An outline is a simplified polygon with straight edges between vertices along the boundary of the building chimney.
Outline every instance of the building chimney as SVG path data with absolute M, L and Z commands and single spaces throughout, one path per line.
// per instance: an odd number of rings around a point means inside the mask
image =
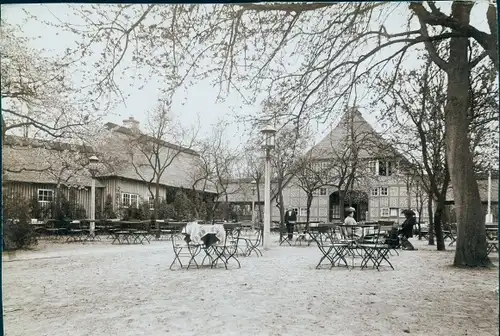
M 123 126 L 127 128 L 135 131 L 139 131 L 139 121 L 136 120 L 132 117 L 127 118 L 129 119 L 123 120 Z

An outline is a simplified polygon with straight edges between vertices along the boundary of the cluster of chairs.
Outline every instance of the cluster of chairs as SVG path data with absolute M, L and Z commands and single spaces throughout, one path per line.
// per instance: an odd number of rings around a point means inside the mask
M 320 268 L 323 261 L 328 260 L 331 268 L 335 266 L 344 266 L 349 268 L 349 264 L 348 259 L 352 258 L 352 267 L 354 267 L 354 258 L 358 256 L 361 258 L 361 269 L 367 268 L 370 265 L 378 270 L 384 263 L 394 270 L 393 266 L 389 259 L 391 251 L 395 251 L 396 255 L 399 247 L 399 239 L 395 233 L 393 225 L 374 224 L 371 226 L 365 225 L 363 229 L 371 231 L 370 233 L 359 238 L 351 237 L 345 232 L 346 228 L 341 225 L 327 227 L 322 229 L 323 231 L 316 234 L 309 232 L 310 236 L 316 243 L 323 256 L 315 268 Z
M 90 232 L 90 220 L 85 219 L 81 220 L 58 220 L 50 219 L 42 223 L 34 224 L 36 232 L 39 237 L 58 240 L 63 238 L 67 242 L 100 241 L 102 236 L 113 241 L 111 243 L 125 244 L 143 244 L 145 241 L 149 243 L 155 235 L 154 224 L 149 221 L 130 221 L 108 220 L 99 220 L 95 221 L 95 228 L 94 232 Z
M 351 266 L 354 267 L 354 260 L 358 256 L 361 260 L 360 268 L 364 269 L 370 266 L 379 270 L 381 266 L 386 265 L 394 269 L 389 257 L 394 253 L 399 255 L 397 249 L 400 248 L 400 241 L 395 227 L 393 222 L 375 222 L 373 223 L 365 223 L 358 226 L 346 226 L 342 224 L 311 223 L 308 229 L 300 228 L 298 234 L 294 235 L 295 240 L 289 238 L 284 234 L 280 241 L 280 245 L 286 242 L 289 246 L 294 242 L 297 244 L 303 241 L 316 244 L 322 255 L 316 267 L 319 268 L 323 266 L 326 261 L 331 268 L 337 266 L 343 266 L 350 268 L 349 260 L 352 260 Z M 368 232 L 360 237 L 356 234 L 353 228 Z
M 87 220 L 80 220 L 76 221 L 68 220 L 61 220 L 49 219 L 43 222 L 32 224 L 38 237 L 57 240 L 65 239 L 67 242 L 72 241 L 91 241 L 99 238 L 91 234 L 89 227 L 91 223 Z
M 498 223 L 486 223 L 487 248 L 487 251 L 488 255 L 492 252 L 497 252 L 498 254 Z
M 262 252 L 259 248 L 262 242 L 262 227 L 260 226 L 254 230 L 239 223 L 225 223 L 221 224 L 225 232 L 225 236 L 224 241 L 219 241 L 211 245 L 207 245 L 203 242 L 196 242 L 186 239 L 186 235 L 184 229 L 187 223 L 168 223 L 167 228 L 171 236 L 172 247 L 174 254 L 174 259 L 170 266 L 171 271 L 177 263 L 181 269 L 185 268 L 188 269 L 193 266 L 199 268 L 206 265 L 215 269 L 221 262 L 227 270 L 230 262 L 235 262 L 238 268 L 242 267 L 238 257 L 247 257 L 253 255 L 262 256 Z

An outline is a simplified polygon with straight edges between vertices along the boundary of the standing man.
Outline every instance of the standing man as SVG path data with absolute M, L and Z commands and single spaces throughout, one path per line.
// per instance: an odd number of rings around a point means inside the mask
M 288 209 L 285 214 L 285 222 L 287 229 L 288 235 L 288 239 L 291 240 L 293 239 L 293 234 L 294 224 L 296 223 L 297 219 L 297 215 L 294 209 Z

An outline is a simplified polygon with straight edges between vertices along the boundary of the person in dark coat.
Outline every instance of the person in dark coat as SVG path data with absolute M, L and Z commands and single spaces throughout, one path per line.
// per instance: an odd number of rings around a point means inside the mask
M 293 237 L 293 233 L 294 225 L 296 223 L 297 219 L 297 215 L 294 209 L 288 209 L 285 214 L 285 218 L 284 218 L 287 229 L 288 234 L 288 238 L 290 241 Z
M 399 231 L 399 235 L 400 233 L 402 237 L 402 242 L 401 244 L 404 249 L 411 250 L 416 250 L 408 239 L 412 237 L 413 237 L 413 228 L 416 224 L 416 220 L 415 213 L 413 210 L 408 209 L 401 212 L 405 215 L 406 219 L 403 223 L 402 227 Z

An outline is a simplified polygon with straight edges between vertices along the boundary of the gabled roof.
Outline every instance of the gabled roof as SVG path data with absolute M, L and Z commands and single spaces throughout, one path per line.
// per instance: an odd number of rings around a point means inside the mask
M 199 156 L 199 153 L 192 149 L 183 147 L 161 140 L 157 139 L 146 134 L 135 131 L 129 128 L 125 127 L 109 122 L 104 125 L 107 129 L 130 136 L 136 136 L 140 137 L 144 139 L 144 141 L 159 143 L 161 145 L 165 147 L 171 148 L 175 150 L 181 149 L 185 153 L 197 156 Z
M 374 129 L 362 115 L 357 108 L 352 108 L 343 114 L 338 123 L 329 134 L 310 149 L 305 155 L 310 155 L 318 160 L 329 160 L 337 154 L 343 152 L 350 143 L 350 138 L 354 138 L 354 141 L 358 147 L 358 158 L 362 160 L 364 159 L 392 157 L 397 157 L 407 162 L 404 156 L 397 152 L 391 144 L 378 133 Z M 293 174 L 287 177 L 283 185 L 285 187 L 292 181 L 295 176 Z M 277 197 L 277 193 L 272 196 L 271 201 Z
M 13 181 L 29 183 L 55 184 L 65 180 L 63 184 L 70 185 L 91 186 L 91 179 L 88 172 L 84 166 L 85 162 L 76 163 L 71 159 L 76 157 L 80 161 L 84 161 L 93 154 L 106 157 L 112 152 L 114 158 L 107 158 L 114 163 L 110 166 L 109 161 L 98 174 L 97 179 L 109 176 L 125 178 L 138 181 L 144 181 L 136 172 L 127 155 L 123 135 L 130 134 L 131 130 L 108 122 L 106 127 L 110 127 L 112 131 L 121 134 L 117 136 L 110 133 L 112 137 L 102 144 L 103 148 L 93 149 L 87 146 L 58 142 L 53 142 L 13 136 L 7 136 L 4 143 L 2 156 L 4 166 L 12 170 L 4 175 L 6 181 Z M 161 145 L 181 152 L 163 174 L 160 181 L 161 185 L 176 187 L 191 188 L 193 169 L 199 159 L 199 155 L 196 151 L 171 144 L 167 142 L 161 141 Z M 74 169 L 68 169 L 60 174 L 61 153 L 65 153 L 63 158 L 72 165 Z M 141 168 L 143 178 L 149 180 L 153 172 L 146 165 Z M 207 183 L 205 192 L 214 192 L 211 183 Z M 152 137 L 142 135 L 145 141 L 155 141 Z M 204 182 L 198 182 L 196 187 L 199 191 Z M 104 187 L 101 183 L 97 181 L 96 187 Z M 109 146 L 109 151 L 102 150 Z M 115 160 L 118 156 L 121 160 Z
M 176 145 L 144 134 L 139 131 L 124 127 L 112 123 L 108 123 L 104 126 L 110 131 L 107 139 L 100 144 L 99 151 L 110 157 L 113 157 L 117 163 L 112 169 L 105 173 L 100 175 L 102 177 L 109 176 L 126 178 L 131 180 L 142 181 L 151 181 L 155 178 L 155 173 L 147 159 L 138 149 L 128 146 L 129 137 L 138 138 L 142 141 L 149 142 L 149 141 L 157 143 L 163 148 L 159 153 L 161 162 L 168 162 L 172 160 L 171 164 L 166 168 L 161 177 L 159 183 L 162 185 L 183 188 L 190 188 L 196 179 L 196 168 L 200 159 L 199 153 L 191 149 Z M 205 187 L 205 192 L 213 193 L 214 191 L 211 183 L 204 184 L 202 180 L 195 185 L 196 190 L 201 190 Z M 136 172 L 136 167 L 139 171 L 140 175 Z
M 364 159 L 385 157 L 392 156 L 402 157 L 402 155 L 396 151 L 392 145 L 378 133 L 372 127 L 357 108 L 351 108 L 343 115 L 338 123 L 327 136 L 311 148 L 313 155 L 318 157 L 318 159 L 324 158 L 326 159 L 336 155 L 334 153 L 342 153 L 346 147 L 350 146 L 352 142 L 357 146 L 359 159 Z
M 46 140 L 30 138 L 13 135 L 6 135 L 3 142 L 3 146 L 16 146 L 38 148 L 42 148 L 59 151 L 69 150 L 70 151 L 77 151 L 83 153 L 89 153 L 91 156 L 93 152 L 93 147 L 78 144 L 74 144 L 57 141 Z
M 74 161 L 85 161 L 91 150 L 91 148 L 72 144 L 50 141 L 44 141 L 10 135 L 5 138 L 2 149 L 2 156 L 5 174 L 4 177 L 6 182 L 20 182 L 42 184 L 56 184 L 61 183 L 65 185 L 84 186 L 91 186 L 91 179 L 90 175 L 83 166 L 75 163 Z M 95 186 L 104 187 L 101 183 L 97 181 Z

